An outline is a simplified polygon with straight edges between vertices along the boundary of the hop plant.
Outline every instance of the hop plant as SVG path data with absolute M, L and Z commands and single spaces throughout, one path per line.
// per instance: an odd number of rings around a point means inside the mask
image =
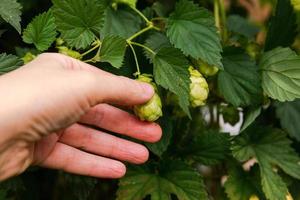
M 151 121 L 151 122 L 155 121 L 160 117 L 162 116 L 162 105 L 161 100 L 158 94 L 157 93 L 157 88 L 151 77 L 151 75 L 145 74 L 141 74 L 143 75 L 139 75 L 138 79 L 136 80 L 148 83 L 150 83 L 153 87 L 155 91 L 155 93 L 151 99 L 146 103 L 141 105 L 134 106 L 134 113 L 143 121 Z
M 79 60 L 83 57 L 82 56 L 79 52 L 72 50 L 67 47 L 63 46 L 58 46 L 57 48 L 59 53 L 72 57 L 76 59 L 80 59 Z
M 31 52 L 27 52 L 22 58 L 22 59 L 25 65 L 26 64 L 30 62 L 36 58 L 36 55 L 32 54 Z
M 190 76 L 190 81 L 191 79 L 190 88 L 190 101 L 192 106 L 195 107 L 201 106 L 205 105 L 205 102 L 208 96 L 209 92 L 209 88 L 207 83 L 205 79 L 199 71 L 194 69 L 195 68 L 191 67 L 189 68 Z
M 197 61 L 198 66 L 199 66 L 198 68 L 200 72 L 201 73 L 205 76 L 214 76 L 219 70 L 219 68 L 215 66 L 211 66 L 206 63 L 202 61 Z

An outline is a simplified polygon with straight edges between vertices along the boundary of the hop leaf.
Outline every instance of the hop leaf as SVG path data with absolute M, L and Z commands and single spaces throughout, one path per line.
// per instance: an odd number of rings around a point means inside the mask
M 297 98 L 300 98 L 300 92 L 299 88 L 300 82 L 300 57 L 294 52 L 288 48 L 277 48 L 264 54 L 261 60 L 260 65 L 262 69 L 262 86 L 265 93 L 270 97 L 277 100 L 282 101 L 292 101 Z
M 189 108 L 188 110 L 189 102 L 189 90 L 190 92 L 189 86 L 190 82 L 188 68 L 188 63 L 187 61 L 180 51 L 174 48 L 169 48 L 165 47 L 160 49 L 154 57 L 153 61 L 154 67 L 154 76 L 156 83 L 169 90 L 177 95 L 179 99 L 179 104 L 186 114 L 190 115 Z
M 255 62 L 251 60 L 249 56 L 242 52 L 238 49 L 229 49 L 225 53 L 223 58 L 224 70 L 220 70 L 218 74 L 218 86 L 220 91 L 228 102 L 237 107 L 240 106 L 246 106 L 258 104 L 262 101 L 262 92 L 261 85 L 260 76 L 258 72 L 258 68 L 255 64 Z
M 235 138 L 232 148 L 233 154 L 238 160 L 243 161 L 249 160 L 251 158 L 255 157 L 259 163 L 261 178 L 262 187 L 267 199 L 285 200 L 286 196 L 288 192 L 288 189 L 285 183 L 282 179 L 273 169 L 274 166 L 282 169 L 286 173 L 295 178 L 300 179 L 300 159 L 294 150 L 290 146 L 291 142 L 281 130 L 275 129 L 268 127 L 260 127 L 252 126 L 248 128 L 242 133 Z
M 21 27 L 20 23 L 21 19 L 21 10 L 22 6 L 15 0 L 1 0 L 0 3 L 0 15 L 5 21 L 9 23 L 20 33 L 21 33 Z
M 208 11 L 204 8 L 200 8 L 192 2 L 187 0 L 180 0 L 176 5 L 175 11 L 171 14 L 168 20 L 167 29 L 167 35 L 170 39 L 171 43 L 177 48 L 181 49 L 185 54 L 191 56 L 196 59 L 201 59 L 209 64 L 219 66 L 217 67 L 222 67 L 221 58 L 221 53 L 222 49 L 219 35 L 215 26 L 214 19 Z
M 104 7 L 99 1 L 95 0 L 52 0 L 53 4 L 53 11 L 58 29 L 62 34 L 62 38 L 67 42 L 69 46 L 79 49 L 88 47 L 95 39 L 100 33 L 101 26 L 103 25 L 104 13 Z
M 118 36 L 112 36 L 112 35 L 104 38 L 101 46 L 100 55 L 100 61 L 104 62 L 108 62 L 113 66 L 117 68 L 120 68 L 122 65 L 126 48 L 126 40 Z
M 202 178 L 196 171 L 185 164 L 179 161 L 166 161 L 160 164 L 161 167 L 158 174 L 150 171 L 147 166 L 143 167 L 136 167 L 129 169 L 125 178 L 121 179 L 119 184 L 119 188 L 117 194 L 117 200 L 139 200 L 144 199 L 147 195 L 151 195 L 151 199 L 171 199 L 171 195 L 176 195 L 178 199 L 185 200 L 208 199 L 207 194 L 205 190 L 204 185 Z
M 208 97 L 209 90 L 208 85 L 205 79 L 200 73 L 200 72 L 196 70 L 192 67 L 189 68 L 190 76 L 190 81 L 191 79 L 190 88 L 190 97 L 191 105 L 194 107 L 202 106 L 205 105 L 205 102 Z
M 50 46 L 55 40 L 56 36 L 56 29 L 55 20 L 51 12 L 49 11 L 41 14 L 34 18 L 32 22 L 28 25 L 26 29 L 24 30 L 23 37 L 24 42 L 28 43 L 29 44 L 34 44 L 38 50 L 42 51 L 47 50 Z
M 22 65 L 22 61 L 17 57 L 13 55 L 7 55 L 6 53 L 2 53 L 1 55 L 0 53 L 0 75 L 7 73 L 14 70 L 18 68 Z

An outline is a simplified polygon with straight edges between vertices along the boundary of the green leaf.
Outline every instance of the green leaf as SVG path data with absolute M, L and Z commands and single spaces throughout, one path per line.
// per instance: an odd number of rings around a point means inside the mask
M 251 125 L 260 114 L 262 109 L 261 107 L 256 107 L 252 108 L 248 111 L 245 114 L 244 121 L 242 126 L 240 130 L 240 132 L 244 131 L 245 129 Z
M 158 174 L 147 169 L 141 167 L 137 167 L 128 170 L 127 175 L 121 180 L 119 184 L 119 188 L 117 194 L 117 200 L 140 200 L 150 195 L 152 200 L 170 200 L 172 194 L 177 196 L 178 199 L 183 200 L 203 200 L 208 199 L 203 181 L 201 176 L 193 169 L 181 162 L 177 161 L 170 161 L 168 162 L 163 162 L 159 170 Z
M 197 137 L 194 138 L 192 143 L 190 147 L 187 147 L 188 151 L 185 154 L 185 156 L 206 165 L 215 165 L 219 163 L 225 159 L 229 154 L 230 150 L 230 138 L 228 134 L 216 132 L 217 131 L 207 131 Z
M 22 6 L 16 1 L 18 0 L 1 0 L 0 3 L 0 15 L 6 22 L 10 24 L 20 33 L 21 33 L 21 27 L 20 23 L 21 19 L 21 12 Z
M 224 96 L 226 101 L 237 107 L 240 106 L 246 106 L 260 103 L 262 95 L 261 84 L 260 77 L 258 72 L 258 68 L 255 63 L 248 55 L 244 53 L 234 49 L 233 51 L 229 51 L 224 55 L 223 60 L 224 70 L 220 70 L 218 74 L 218 86 L 220 91 Z
M 106 9 L 106 13 L 104 25 L 101 31 L 102 36 L 114 35 L 118 35 L 124 38 L 128 38 L 138 31 L 141 27 L 141 19 L 135 14 L 126 10 L 120 10 L 122 9 L 115 10 L 109 7 Z
M 255 35 L 259 32 L 259 28 L 244 18 L 238 15 L 230 15 L 227 20 L 227 27 L 229 31 L 242 35 L 248 38 L 249 39 L 254 39 Z
M 266 40 L 265 48 L 265 52 L 280 46 L 283 47 L 287 47 L 291 45 L 294 41 L 294 39 L 297 34 L 296 29 L 297 29 L 296 22 L 296 16 L 291 5 L 291 4 L 290 0 L 278 0 L 275 14 L 271 19 L 269 29 Z
M 34 44 L 38 50 L 43 51 L 47 50 L 55 40 L 56 38 L 56 30 L 55 19 L 50 11 L 42 13 L 33 19 L 33 20 L 27 27 L 24 31 L 23 36 L 23 41 L 29 44 Z
M 300 100 L 296 100 L 292 102 L 288 102 L 280 103 L 276 104 L 276 114 L 280 121 L 282 128 L 285 129 L 290 136 L 297 139 L 299 142 L 300 140 L 300 126 L 299 122 L 300 116 Z
M 151 49 L 156 53 L 162 48 L 167 47 L 172 47 L 172 46 L 168 38 L 163 34 L 158 32 L 155 32 L 149 36 L 146 40 L 145 42 L 145 46 L 149 47 Z M 148 51 L 146 50 L 144 50 L 146 57 L 152 61 L 154 55 Z
M 265 93 L 272 98 L 281 101 L 291 101 L 297 98 L 300 98 L 300 92 L 299 88 L 300 84 L 300 57 L 296 55 L 297 54 L 288 48 L 277 48 L 264 54 L 261 60 L 260 65 L 262 69 L 262 86 Z
M 181 49 L 185 55 L 189 55 L 196 59 L 201 59 L 207 63 L 211 65 L 215 65 L 222 68 L 221 57 L 221 53 L 222 49 L 220 41 L 220 37 L 215 26 L 214 18 L 211 15 L 206 9 L 200 8 L 195 4 L 191 1 L 185 0 L 180 0 L 176 5 L 175 10 L 170 16 L 167 23 L 167 35 L 170 39 L 171 43 L 177 48 Z
M 93 191 L 97 183 L 97 179 L 95 178 L 90 177 L 82 176 L 61 172 L 60 175 L 59 179 L 62 181 L 60 181 L 59 190 L 62 191 L 67 191 L 69 192 L 62 193 L 60 196 L 61 199 L 87 200 Z
M 256 158 L 258 162 L 260 167 L 261 179 L 263 190 L 267 198 L 271 200 L 285 200 L 288 190 L 286 185 L 283 181 L 281 177 L 275 172 L 273 167 L 275 166 L 282 169 L 286 173 L 295 178 L 300 179 L 300 159 L 295 151 L 290 146 L 291 142 L 281 130 L 275 129 L 268 127 L 262 127 L 252 126 L 247 129 L 240 135 L 235 138 L 232 147 L 234 157 L 241 161 L 245 161 L 251 158 Z
M 62 38 L 67 42 L 70 47 L 74 47 L 77 49 L 85 48 L 89 46 L 96 38 L 96 36 L 99 36 L 101 27 L 103 25 L 104 13 L 104 7 L 99 1 L 95 0 L 52 0 L 53 4 L 53 11 L 58 29 L 62 34 Z
M 252 195 L 260 196 L 259 195 L 260 191 L 258 189 L 259 184 L 256 180 L 252 173 L 243 171 L 243 168 L 235 166 L 231 166 L 230 165 L 229 170 L 228 178 L 224 185 L 225 189 L 226 192 L 230 200 L 249 200 Z
M 113 66 L 117 68 L 120 68 L 122 65 L 124 58 L 126 47 L 126 40 L 118 36 L 106 36 L 103 41 L 100 52 L 100 58 L 101 62 L 108 62 Z
M 184 56 L 182 55 L 180 51 L 174 48 L 161 48 L 155 56 L 153 61 L 154 65 L 154 76 L 156 83 L 169 90 L 178 96 L 179 100 L 179 104 L 184 111 L 190 116 L 189 107 L 188 109 L 189 103 L 189 87 L 190 81 L 188 69 L 188 63 Z
M 19 58 L 13 55 L 7 55 L 6 53 L 2 53 L 1 55 L 0 53 L 0 75 L 7 73 L 16 69 L 20 67 L 23 63 Z
M 151 152 L 160 157 L 162 156 L 162 155 L 167 149 L 171 141 L 173 134 L 173 124 L 171 120 L 170 120 L 168 116 L 167 118 L 164 114 L 163 118 L 160 119 L 159 123 L 163 131 L 162 137 L 159 142 L 155 143 L 152 144 L 148 143 L 146 145 L 150 150 Z
M 3 200 L 19 199 L 21 198 L 21 194 L 26 191 L 25 183 L 20 176 L 17 176 L 1 182 L 0 185 L 0 199 Z M 1 198 L 2 197 L 4 198 Z

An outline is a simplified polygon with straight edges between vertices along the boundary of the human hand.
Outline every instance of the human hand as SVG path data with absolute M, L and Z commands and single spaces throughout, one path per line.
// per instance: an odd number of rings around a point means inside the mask
M 111 74 L 74 59 L 58 54 L 42 54 L 37 59 L 17 70 L 0 77 L 1 104 L 0 115 L 0 181 L 21 173 L 31 165 L 36 165 L 49 168 L 63 170 L 71 173 L 106 178 L 118 178 L 123 176 L 126 170 L 125 165 L 118 160 L 139 164 L 145 162 L 148 158 L 148 150 L 141 145 L 89 127 L 97 127 L 112 132 L 149 142 L 155 142 L 159 140 L 162 132 L 158 124 L 139 121 L 136 117 L 111 105 L 119 105 L 130 106 L 143 103 L 150 99 L 154 93 L 153 88 L 147 84 Z

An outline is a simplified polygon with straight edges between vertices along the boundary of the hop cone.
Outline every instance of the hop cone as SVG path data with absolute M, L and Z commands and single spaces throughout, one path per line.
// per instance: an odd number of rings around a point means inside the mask
M 190 101 L 192 106 L 195 107 L 201 106 L 205 105 L 205 102 L 208 96 L 209 92 L 208 84 L 207 83 L 205 79 L 201 74 L 200 72 L 196 70 L 192 67 L 189 68 L 190 76 L 190 81 L 191 79 L 190 88 Z
M 140 105 L 134 106 L 134 113 L 143 121 L 151 121 L 151 122 L 155 121 L 160 117 L 162 116 L 162 105 L 161 100 L 158 94 L 157 93 L 157 89 L 155 83 L 152 82 L 152 80 L 151 75 L 143 74 L 141 76 L 140 74 L 137 80 L 140 81 L 144 82 L 149 83 L 153 86 L 155 90 L 155 94 L 153 96 L 147 103 Z

